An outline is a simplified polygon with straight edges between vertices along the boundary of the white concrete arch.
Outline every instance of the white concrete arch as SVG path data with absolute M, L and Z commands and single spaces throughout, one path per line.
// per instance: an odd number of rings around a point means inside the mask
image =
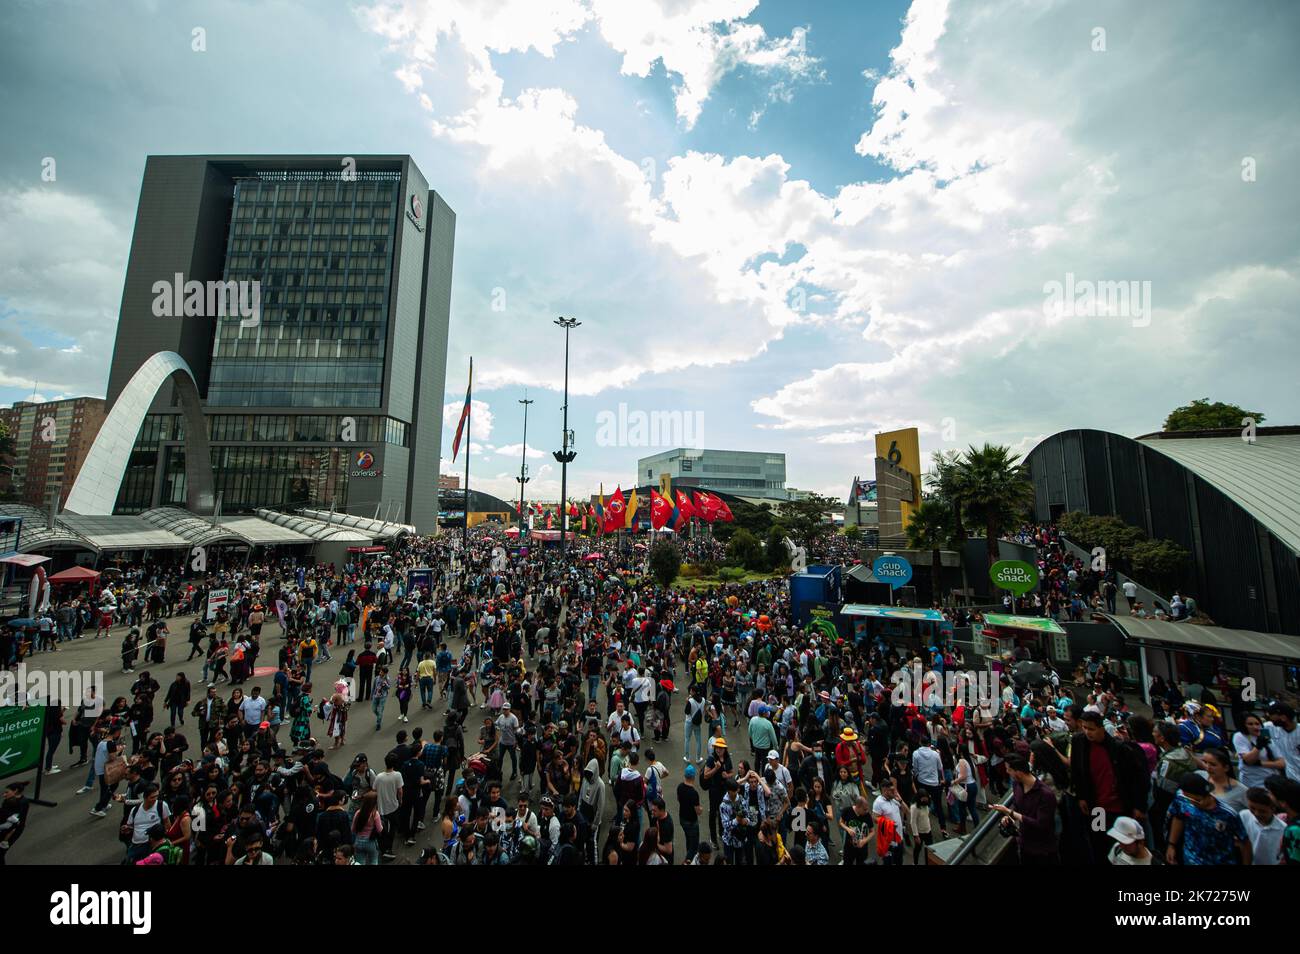
M 155 396 L 170 379 L 175 383 L 185 421 L 186 506 L 194 514 L 211 514 L 214 500 L 213 475 L 207 430 L 196 382 L 187 362 L 175 352 L 157 352 L 141 365 L 124 388 L 104 422 L 80 470 L 66 503 L 66 510 L 83 515 L 112 515 L 132 449 Z

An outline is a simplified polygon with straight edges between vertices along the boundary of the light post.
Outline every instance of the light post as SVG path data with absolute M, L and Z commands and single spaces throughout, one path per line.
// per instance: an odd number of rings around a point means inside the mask
M 521 470 L 520 475 L 517 479 L 520 485 L 519 509 L 518 511 L 520 531 L 520 542 L 522 543 L 526 523 L 523 511 L 524 507 L 524 495 L 525 485 L 530 479 L 527 475 L 526 455 L 527 447 L 527 426 L 528 406 L 535 401 L 525 398 L 518 401 L 524 407 L 523 432 L 523 448 L 521 452 Z
M 565 332 L 564 395 L 562 434 L 562 451 L 553 452 L 554 459 L 561 463 L 562 472 L 560 508 L 561 514 L 561 562 L 565 558 L 567 551 L 567 522 L 568 518 L 567 491 L 567 464 L 574 459 L 577 453 L 571 450 L 572 436 L 567 426 L 568 392 L 569 332 L 582 324 L 579 320 L 560 316 L 553 323 L 563 328 Z

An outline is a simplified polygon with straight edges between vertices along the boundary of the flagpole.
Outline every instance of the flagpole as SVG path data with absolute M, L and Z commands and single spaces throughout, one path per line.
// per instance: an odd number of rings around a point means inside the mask
M 470 510 L 470 449 L 472 425 L 472 355 L 469 362 L 469 374 L 470 386 L 468 390 L 468 396 L 469 400 L 466 417 L 466 449 L 465 472 L 464 511 L 463 520 L 462 547 L 467 553 L 468 543 L 468 518 Z

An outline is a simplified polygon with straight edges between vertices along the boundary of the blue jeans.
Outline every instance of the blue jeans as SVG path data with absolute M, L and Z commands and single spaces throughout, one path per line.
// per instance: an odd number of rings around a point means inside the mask
M 702 757 L 703 746 L 702 745 L 702 725 L 694 725 L 691 721 L 687 720 L 685 724 L 685 736 L 683 746 L 683 757 L 690 759 L 690 746 L 692 738 L 694 738 L 696 754 L 695 761 L 699 761 Z
M 359 864 L 366 865 L 379 865 L 379 851 L 377 838 L 356 836 L 353 841 L 354 855 Z
M 386 705 L 387 696 L 377 697 L 372 698 L 372 706 L 376 719 L 376 728 L 381 730 L 384 709 Z
M 432 677 L 421 677 L 419 683 L 421 701 L 422 705 L 432 705 L 433 701 L 434 681 Z

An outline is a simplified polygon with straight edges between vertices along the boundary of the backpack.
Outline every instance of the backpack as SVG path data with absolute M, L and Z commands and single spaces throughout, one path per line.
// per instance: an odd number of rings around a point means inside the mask
M 653 764 L 646 769 L 645 801 L 649 802 L 659 796 L 660 788 L 659 774 Z
M 165 842 L 158 848 L 158 852 L 162 857 L 165 865 L 177 865 L 181 863 L 183 856 L 183 852 L 182 848 L 169 842 Z
M 696 699 L 692 698 L 687 701 L 688 709 L 693 703 L 695 706 L 695 710 L 690 716 L 690 720 L 692 725 L 697 727 L 702 725 L 704 708 L 703 703 Z

